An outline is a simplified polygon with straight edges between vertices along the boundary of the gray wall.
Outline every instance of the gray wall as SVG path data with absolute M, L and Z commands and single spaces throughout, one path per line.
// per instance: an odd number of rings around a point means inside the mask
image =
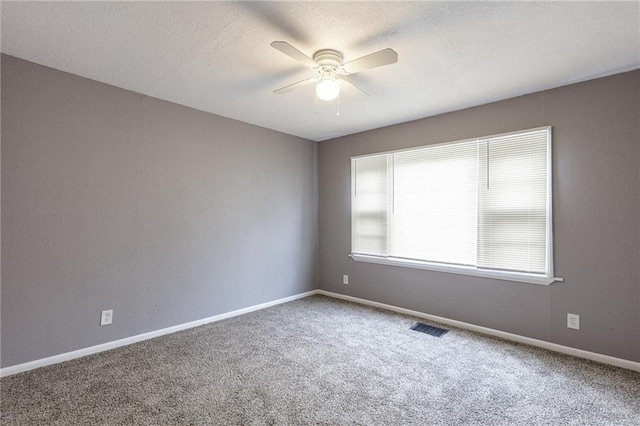
M 629 360 L 640 361 L 640 128 L 640 70 L 385 128 L 322 142 L 318 149 L 320 289 L 372 300 Z M 553 125 L 555 276 L 563 277 L 566 282 L 543 286 L 357 262 L 350 260 L 350 156 L 450 141 L 542 126 Z M 567 312 L 581 315 L 581 330 L 566 329 Z M 350 276 L 349 286 L 342 285 L 342 273 Z
M 2 55 L 2 289 L 1 294 L 2 368 L 206 317 L 315 289 L 314 275 L 316 247 L 315 143 L 166 102 Z M 99 316 L 102 309 L 115 309 L 113 326 L 99 327 Z

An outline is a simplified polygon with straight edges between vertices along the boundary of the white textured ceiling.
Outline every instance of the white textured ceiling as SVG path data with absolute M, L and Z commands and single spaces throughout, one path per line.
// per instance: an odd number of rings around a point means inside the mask
M 407 121 L 640 67 L 640 2 L 584 2 L 236 2 L 1 2 L 1 49 L 4 53 L 133 91 L 312 140 L 321 140 Z M 317 109 L 312 85 L 284 95 L 275 95 L 271 91 L 315 74 L 269 46 L 274 39 L 287 41 L 310 56 L 318 49 L 333 48 L 343 52 L 346 61 L 389 47 L 399 54 L 399 63 L 354 74 L 351 80 L 371 95 L 363 100 L 341 96 L 339 117 L 335 115 L 335 104 L 320 101 Z

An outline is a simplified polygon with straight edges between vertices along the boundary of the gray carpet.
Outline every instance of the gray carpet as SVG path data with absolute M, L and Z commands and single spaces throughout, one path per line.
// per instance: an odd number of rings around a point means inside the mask
M 12 425 L 94 424 L 211 425 L 261 424 L 496 425 L 548 424 L 557 425 L 640 425 L 640 374 L 456 329 L 439 338 L 408 329 L 418 319 L 319 296 L 315 296 L 125 347 L 1 379 L 1 424 Z

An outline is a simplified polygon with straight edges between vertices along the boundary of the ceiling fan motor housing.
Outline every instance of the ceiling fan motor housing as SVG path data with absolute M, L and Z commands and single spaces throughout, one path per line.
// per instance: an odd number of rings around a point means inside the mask
M 342 65 L 343 57 L 341 53 L 335 50 L 331 49 L 323 49 L 318 51 L 314 54 L 313 59 L 316 63 L 322 67 L 332 67 L 336 69 Z

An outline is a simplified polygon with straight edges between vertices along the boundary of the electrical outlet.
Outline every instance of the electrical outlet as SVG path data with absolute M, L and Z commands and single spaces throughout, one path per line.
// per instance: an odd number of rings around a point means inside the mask
M 101 311 L 101 317 L 100 324 L 101 326 L 106 325 L 112 324 L 113 316 L 113 310 L 103 310 L 105 311 Z
M 576 314 L 567 313 L 567 327 L 571 329 L 579 330 L 580 328 L 580 316 Z
M 349 283 L 349 279 L 348 275 L 343 275 L 343 283 L 344 285 L 348 285 Z

